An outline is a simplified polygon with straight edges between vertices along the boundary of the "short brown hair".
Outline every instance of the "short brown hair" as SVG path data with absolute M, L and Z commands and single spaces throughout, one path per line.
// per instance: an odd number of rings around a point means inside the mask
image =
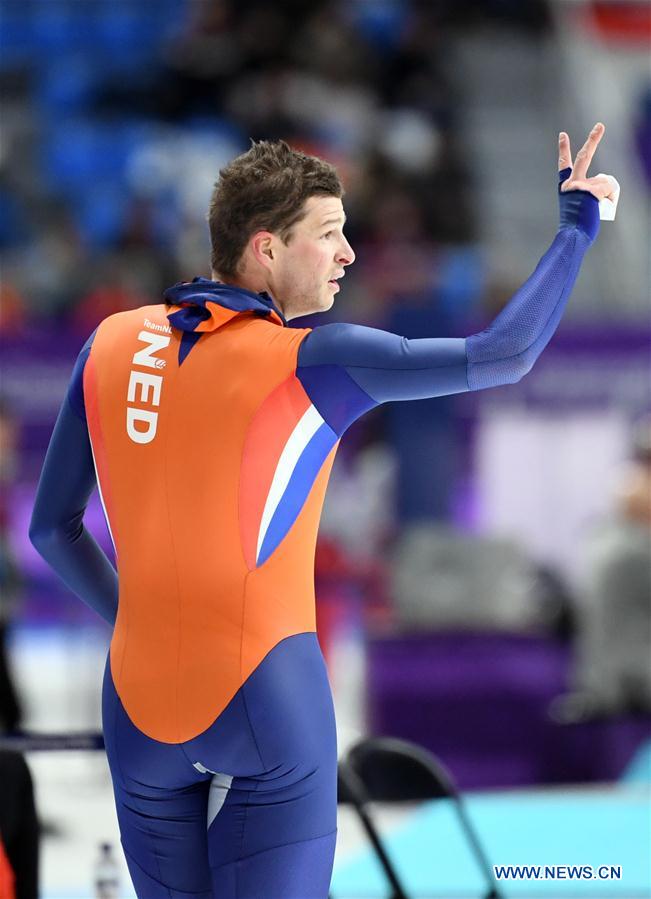
M 282 140 L 253 142 L 250 149 L 233 160 L 221 170 L 212 195 L 208 216 L 212 251 L 211 256 L 212 271 L 223 277 L 234 277 L 248 240 L 257 231 L 266 230 L 279 235 L 286 244 L 290 240 L 292 227 L 303 218 L 305 201 L 312 196 L 320 195 L 342 197 L 344 191 L 334 166 L 324 160 L 293 149 Z

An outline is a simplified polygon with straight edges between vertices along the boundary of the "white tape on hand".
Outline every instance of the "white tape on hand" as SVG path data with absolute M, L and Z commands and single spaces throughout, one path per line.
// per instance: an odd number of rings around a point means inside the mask
M 599 173 L 598 177 L 606 177 L 612 183 L 612 191 L 610 196 L 599 201 L 599 213 L 601 221 L 614 221 L 620 193 L 620 186 L 618 182 L 613 176 Z

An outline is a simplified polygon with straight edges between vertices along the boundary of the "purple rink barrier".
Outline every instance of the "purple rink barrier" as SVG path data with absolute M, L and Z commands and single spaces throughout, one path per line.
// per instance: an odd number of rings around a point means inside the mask
M 613 404 L 637 413 L 650 404 L 649 368 L 651 360 L 651 333 L 647 321 L 608 326 L 572 322 L 561 326 L 530 374 L 517 384 L 460 396 L 457 400 L 467 414 L 472 414 L 475 406 L 489 403 L 569 407 Z M 0 393 L 7 398 L 22 424 L 22 445 L 26 455 L 21 477 L 35 477 L 37 472 L 76 358 L 88 335 L 78 333 L 63 326 L 31 327 L 20 333 L 3 335 L 0 356 Z
M 18 334 L 2 336 L 2 347 L 0 353 L 0 393 L 8 402 L 20 425 L 21 460 L 19 478 L 35 479 L 39 473 L 46 447 L 77 356 L 85 341 L 84 336 L 70 331 L 63 327 L 40 328 L 36 327 Z
M 551 409 L 557 412 L 569 412 L 573 410 L 614 406 L 635 415 L 651 407 L 651 330 L 647 321 L 599 324 L 572 321 L 563 323 L 529 374 L 518 383 L 463 396 L 460 400 L 465 404 L 506 406 L 516 403 L 519 407 Z
M 503 633 L 437 633 L 372 640 L 368 644 L 367 698 L 371 733 L 409 739 L 434 752 L 449 769 L 461 789 L 491 789 L 539 784 L 613 780 L 619 777 L 634 754 L 651 733 L 651 717 L 618 718 L 578 725 L 558 725 L 547 716 L 550 700 L 567 690 L 571 647 L 551 638 Z
M 498 390 L 483 391 L 476 395 L 545 402 L 554 398 L 588 403 L 597 400 L 605 401 L 614 397 L 635 402 L 651 393 L 647 377 L 651 360 L 651 330 L 646 320 L 601 324 L 573 321 L 563 322 L 530 374 L 518 384 L 503 386 Z M 77 355 L 88 336 L 63 326 L 50 325 L 33 327 L 21 333 L 3 334 L 0 367 L 3 394 L 16 401 L 19 412 L 22 408 L 29 420 L 49 421 L 62 396 Z M 468 333 L 483 327 L 480 322 L 465 328 Z M 565 374 L 553 376 L 554 369 L 558 369 Z M 568 384 L 567 371 L 572 373 Z
M 5 487 L 5 498 L 9 523 L 11 552 L 25 581 L 16 614 L 23 624 L 49 625 L 95 623 L 102 627 L 101 619 L 74 596 L 60 581 L 31 545 L 27 535 L 38 478 L 49 439 L 78 354 L 88 336 L 61 326 L 37 327 L 14 334 L 3 334 L 0 352 L 0 394 L 8 403 L 19 425 L 19 442 L 16 469 L 16 482 Z M 106 552 L 112 557 L 112 547 L 96 491 L 90 501 L 85 521 Z

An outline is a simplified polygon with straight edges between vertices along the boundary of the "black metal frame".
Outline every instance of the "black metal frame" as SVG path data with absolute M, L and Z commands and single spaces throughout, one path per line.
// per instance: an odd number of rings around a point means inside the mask
M 409 899 L 395 868 L 384 847 L 378 830 L 371 816 L 369 809 L 370 798 L 360 777 L 346 761 L 340 761 L 338 767 L 338 803 L 343 804 L 348 804 L 353 807 L 376 854 L 379 862 L 392 889 L 391 899 Z
M 366 807 L 370 801 L 389 802 L 421 801 L 445 798 L 452 800 L 461 829 L 471 848 L 487 886 L 486 899 L 501 899 L 489 862 L 468 814 L 465 804 L 449 772 L 433 754 L 414 744 L 399 739 L 382 737 L 362 739 L 348 751 L 344 762 L 340 763 L 340 782 L 345 778 L 348 783 L 353 782 L 357 788 L 357 802 L 353 803 L 362 821 L 394 892 L 392 899 L 407 899 L 406 891 L 400 882 L 383 846 L 377 831 L 373 826 L 373 837 L 361 814 L 368 818 Z M 391 777 L 392 768 L 397 776 L 400 765 L 402 769 L 403 779 Z M 378 777 L 378 771 L 387 776 Z M 356 776 L 352 782 L 351 774 Z

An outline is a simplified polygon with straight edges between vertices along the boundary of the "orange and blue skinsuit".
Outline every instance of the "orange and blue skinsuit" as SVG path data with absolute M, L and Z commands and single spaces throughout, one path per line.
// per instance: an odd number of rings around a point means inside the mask
M 271 297 L 199 278 L 166 291 L 166 302 L 114 315 L 103 321 L 81 352 L 48 450 L 33 516 L 31 539 L 71 587 L 115 626 L 104 681 L 103 724 L 124 850 L 138 896 L 150 898 L 195 896 L 252 899 L 321 899 L 327 895 L 336 836 L 336 739 L 330 691 L 315 632 L 313 566 L 317 529 L 328 478 L 340 436 L 355 419 L 380 402 L 437 396 L 513 382 L 527 372 L 557 327 L 584 254 L 598 232 L 597 201 L 587 193 L 561 193 L 561 230 L 532 275 L 489 328 L 466 339 L 407 339 L 370 328 L 341 324 L 301 330 L 288 328 Z M 97 481 L 116 553 L 119 577 L 83 525 L 83 510 Z

